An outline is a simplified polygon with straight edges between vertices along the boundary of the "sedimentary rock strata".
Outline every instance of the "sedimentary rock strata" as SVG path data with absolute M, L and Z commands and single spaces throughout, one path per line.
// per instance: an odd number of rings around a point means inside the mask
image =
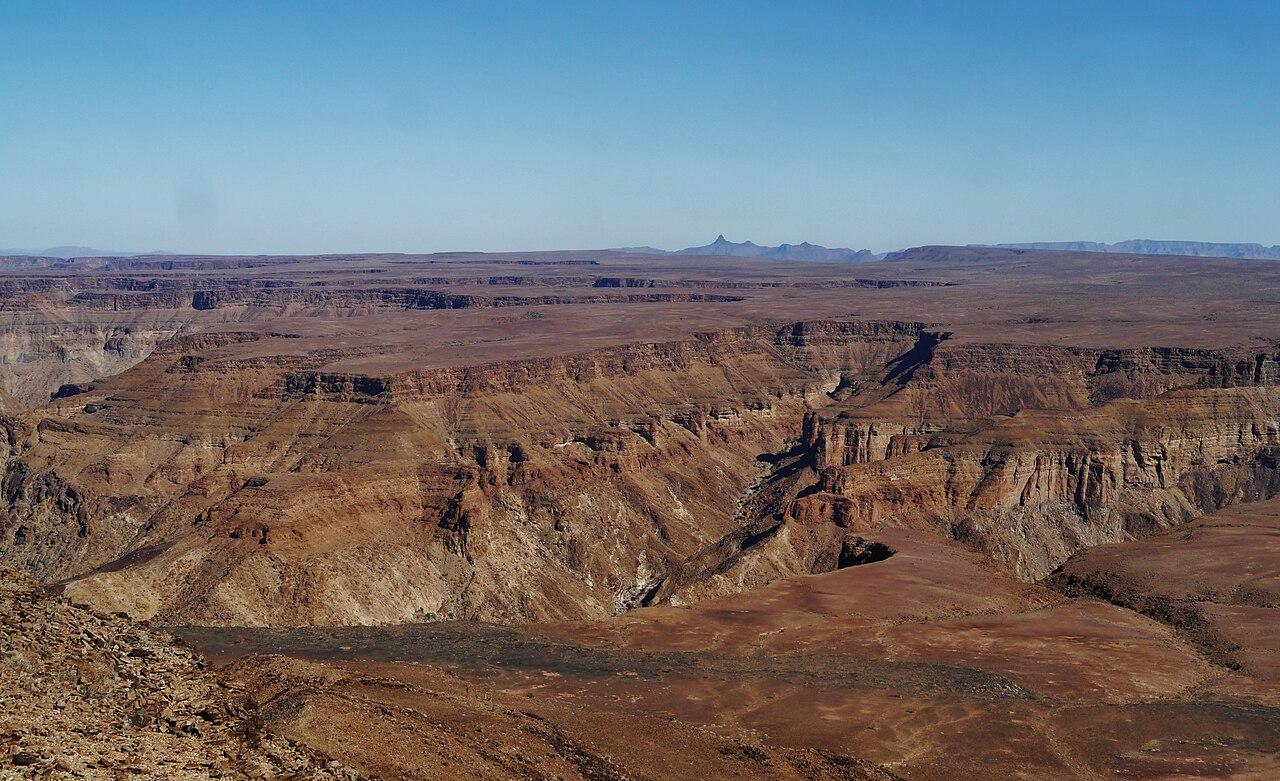
M 657 777 L 650 758 L 629 754 L 572 709 L 483 705 L 496 673 L 507 697 L 562 697 L 619 730 L 635 723 L 658 741 L 694 741 L 664 762 L 707 762 L 750 777 L 950 777 L 986 766 L 1159 777 L 1211 760 L 1221 776 L 1269 772 L 1271 701 L 1259 694 L 1272 647 L 1254 611 L 1270 609 L 1258 585 L 1173 597 L 1122 571 L 1104 552 L 1227 538 L 1194 525 L 1280 493 L 1280 309 L 1263 305 L 1280 292 L 1274 264 L 927 248 L 885 264 L 848 267 L 606 253 L 491 255 L 99 259 L 66 263 L 8 263 L 0 284 L 2 366 L 0 557 L 58 595 L 136 620 L 196 626 L 186 636 L 219 655 L 242 656 L 219 638 L 241 636 L 249 649 L 312 656 L 310 662 L 243 660 L 234 674 L 271 698 L 265 718 L 321 751 L 339 750 L 324 729 L 357 729 L 340 711 L 345 691 L 365 690 L 380 708 L 452 709 L 495 721 L 526 758 L 493 754 L 486 740 L 408 713 L 403 738 L 423 737 L 473 772 Z M 451 639 L 465 648 L 525 648 L 528 636 L 554 637 L 555 648 L 494 658 L 521 669 L 406 673 L 400 662 L 452 666 L 465 656 L 423 657 L 428 629 L 477 620 L 521 628 Z M 1129 744 L 1111 751 L 1072 725 L 1076 715 L 1099 730 L 1143 724 L 1142 708 L 1159 710 L 1194 742 L 1221 730 L 1234 748 L 1171 749 L 1163 765 Z M 395 775 L 374 740 L 344 753 L 364 772 Z M 473 692 L 457 700 L 417 692 L 401 704 L 385 693 L 426 682 Z M 683 664 L 709 677 L 676 676 L 715 706 L 682 699 L 662 678 Z M 974 748 L 979 733 L 1016 742 L 1017 764 Z M 788 729 L 802 702 L 820 700 L 833 716 Z M 1248 614 L 1254 628 L 1235 638 L 1222 616 Z M 632 674 L 646 683 L 619 693 L 606 683 Z M 825 699 L 815 692 L 830 683 L 857 693 Z M 389 667 L 332 669 L 333 660 Z M 644 714 L 606 704 L 645 701 Z M 751 657 L 786 653 L 786 665 Z M 296 684 L 319 676 L 318 692 Z

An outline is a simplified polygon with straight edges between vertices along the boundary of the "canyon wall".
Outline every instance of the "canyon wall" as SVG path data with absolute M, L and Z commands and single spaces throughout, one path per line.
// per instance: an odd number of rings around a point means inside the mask
M 286 361 L 202 358 L 192 336 L 165 346 L 113 385 L 110 396 L 91 390 L 57 402 L 13 427 L 3 555 L 48 581 L 62 581 L 75 597 L 163 620 L 265 624 L 380 622 L 459 617 L 511 620 L 610 614 L 633 586 L 733 529 L 735 502 L 764 466 L 756 457 L 780 449 L 800 428 L 804 414 L 851 373 L 878 366 L 911 349 L 925 329 L 920 324 L 828 322 L 773 328 L 733 329 L 680 341 L 620 347 L 561 357 L 378 377 L 299 372 Z
M 1276 382 L 1276 354 L 1183 349 L 1087 350 L 1032 345 L 942 343 L 929 351 L 915 350 L 914 365 L 893 361 L 875 384 L 842 387 L 827 404 L 806 414 L 800 440 L 760 486 L 741 527 L 654 582 L 643 603 L 683 605 L 765 584 L 776 578 L 857 564 L 880 528 L 910 526 L 949 536 L 985 552 L 1025 580 L 1039 580 L 1081 549 L 1155 533 L 1234 503 L 1264 499 L 1280 491 L 1280 386 Z
M 144 359 L 157 344 L 175 334 L 180 326 L 176 323 L 145 319 L 139 322 L 124 322 L 120 324 L 49 322 L 25 323 L 0 326 L 0 392 L 10 400 L 5 411 L 12 413 L 48 402 L 51 394 L 62 385 L 86 383 L 124 371 Z
M 45 407 L 5 422 L 5 508 L 0 520 L 0 557 L 94 605 L 172 623 L 273 625 L 379 623 L 460 618 L 506 621 L 599 617 L 645 604 L 686 604 L 794 574 L 853 566 L 893 554 L 874 539 L 884 526 L 915 526 L 953 537 L 989 553 L 1025 579 L 1039 579 L 1080 548 L 1150 533 L 1231 503 L 1269 496 L 1280 489 L 1275 354 L 1173 349 L 1106 351 L 1023 345 L 958 343 L 946 332 L 915 322 L 826 320 L 724 329 L 674 341 L 632 344 L 547 357 L 377 375 L 327 370 L 333 352 L 245 357 L 234 346 L 276 336 L 233 332 L 173 338 L 105 387 L 78 386 Z

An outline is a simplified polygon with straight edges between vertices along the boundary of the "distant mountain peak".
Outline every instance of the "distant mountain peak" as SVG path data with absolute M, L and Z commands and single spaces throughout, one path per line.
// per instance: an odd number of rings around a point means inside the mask
M 751 241 L 735 242 L 727 240 L 723 234 L 718 234 L 715 240 L 710 244 L 678 250 L 667 254 L 747 257 L 772 260 L 839 262 L 878 260 L 879 256 L 865 249 L 857 250 L 846 248 L 829 248 L 806 241 L 799 244 L 782 244 L 775 247 L 757 245 Z

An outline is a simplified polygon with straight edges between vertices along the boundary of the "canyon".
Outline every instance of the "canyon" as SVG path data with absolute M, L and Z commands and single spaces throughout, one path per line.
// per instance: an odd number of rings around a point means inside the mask
M 59 610 L 93 610 L 197 648 L 217 666 L 218 685 L 253 694 L 255 720 L 295 765 L 370 777 L 581 778 L 1268 778 L 1280 774 L 1280 701 L 1276 687 L 1280 484 L 1280 262 L 1009 248 L 923 247 L 856 264 L 620 251 L 201 257 L 0 258 L 1 563 L 24 573 Z

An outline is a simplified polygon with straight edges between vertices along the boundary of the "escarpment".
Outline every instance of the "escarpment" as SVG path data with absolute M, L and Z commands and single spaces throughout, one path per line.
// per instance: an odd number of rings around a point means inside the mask
M 125 321 L 121 323 L 64 323 L 41 321 L 23 321 L 0 325 L 0 390 L 14 401 L 16 408 L 29 408 L 50 400 L 50 395 L 63 385 L 85 383 L 126 370 L 144 359 L 157 345 L 178 331 L 180 324 L 147 318 L 139 321 Z
M 608 615 L 618 594 L 733 529 L 736 499 L 761 468 L 757 455 L 779 449 L 799 430 L 804 414 L 847 376 L 911 350 L 926 329 L 919 324 L 830 321 L 775 328 L 731 329 L 672 342 L 632 345 L 552 358 L 381 377 L 287 370 L 290 362 L 195 360 L 196 342 L 169 346 L 129 374 L 41 411 L 28 443 L 10 459 L 17 471 L 5 519 L 5 555 L 80 598 L 162 620 L 266 624 L 380 622 L 460 616 L 500 620 Z M 69 519 L 55 517 L 28 487 L 46 473 L 65 480 L 93 510 L 86 536 L 68 536 Z M 152 385 L 161 385 L 166 401 L 157 406 Z M 216 353 L 235 339 L 205 345 Z M 140 432 L 121 445 L 120 431 Z M 187 411 L 168 415 L 169 404 Z
M 746 359 L 782 365 L 801 364 L 814 371 L 856 372 L 881 365 L 905 344 L 913 345 L 928 332 L 924 324 L 874 321 L 827 321 L 802 323 L 779 329 L 759 327 L 700 333 L 691 339 L 647 344 L 633 344 L 581 353 L 464 367 L 409 372 L 385 378 L 322 372 L 291 373 L 268 391 L 290 397 L 313 393 L 355 399 L 381 395 L 402 399 L 452 395 L 468 396 L 496 392 L 516 392 L 563 382 L 585 383 L 654 371 L 681 372 L 695 369 L 699 364 L 716 364 L 733 359 Z M 940 339 L 942 335 L 929 335 L 924 339 Z
M 945 433 L 916 436 L 905 454 L 826 467 L 812 492 L 790 508 L 798 523 L 828 521 L 842 527 L 873 528 L 882 524 L 921 524 L 937 528 L 993 554 L 1027 579 L 1042 577 L 1079 549 L 1157 531 L 1235 502 L 1265 498 L 1280 490 L 1280 394 L 1270 387 L 1221 391 L 1179 391 L 1144 402 L 1123 399 L 1078 414 L 1055 411 L 1024 412 L 956 440 Z
M 162 343 L 180 333 L 246 325 L 282 317 L 310 319 L 370 316 L 391 318 L 410 312 L 616 305 L 692 305 L 723 304 L 744 301 L 743 296 L 720 292 L 686 291 L 607 292 L 591 289 L 539 294 L 483 295 L 409 286 L 373 287 L 273 279 L 142 278 L 105 276 L 0 278 L 0 412 L 15 412 L 47 403 L 60 386 L 85 383 L 122 372 L 141 362 Z
M 169 622 L 275 625 L 379 623 L 432 619 L 547 620 L 600 616 L 646 604 L 686 604 L 790 575 L 881 561 L 875 529 L 908 524 L 957 538 L 989 553 L 1026 579 L 1040 577 L 1080 548 L 1152 532 L 1225 505 L 1277 491 L 1277 400 L 1270 384 L 1274 356 L 1190 351 L 1094 351 L 1023 345 L 954 344 L 949 333 L 915 321 L 817 320 L 776 327 L 731 328 L 675 340 L 452 368 L 430 368 L 379 375 L 312 368 L 349 353 L 334 349 L 275 356 L 261 351 L 264 337 L 288 346 L 291 335 L 225 332 L 173 339 L 135 368 L 11 424 L 0 555 L 81 600 Z M 243 344 L 260 356 L 233 357 Z
M 283 284 L 241 285 L 196 289 L 185 286 L 123 286 L 119 289 L 98 289 L 80 290 L 54 286 L 42 291 L 35 284 L 0 299 L 0 311 L 38 311 L 56 305 L 71 309 L 115 311 L 188 310 L 204 311 L 229 308 L 301 308 L 322 311 L 401 309 L 419 310 L 610 303 L 656 303 L 731 302 L 743 300 L 740 296 L 699 292 L 601 293 L 574 293 L 527 295 L 479 295 L 447 292 L 425 288 L 348 288 L 300 287 Z
M 826 571 L 844 546 L 886 527 L 914 527 L 949 536 L 984 551 L 1025 580 L 1040 579 L 1081 549 L 1156 533 L 1234 503 L 1264 499 L 1280 492 L 1280 388 L 1272 384 L 1275 355 L 1176 349 L 1096 351 L 1025 345 L 953 345 L 943 342 L 926 353 L 917 345 L 909 380 L 899 385 L 904 360 L 893 361 L 873 381 L 843 379 L 829 403 L 806 414 L 798 444 L 780 456 L 773 474 L 759 486 L 741 527 L 650 583 L 639 603 L 684 605 L 795 574 Z M 1133 397 L 1108 400 L 1120 388 Z

